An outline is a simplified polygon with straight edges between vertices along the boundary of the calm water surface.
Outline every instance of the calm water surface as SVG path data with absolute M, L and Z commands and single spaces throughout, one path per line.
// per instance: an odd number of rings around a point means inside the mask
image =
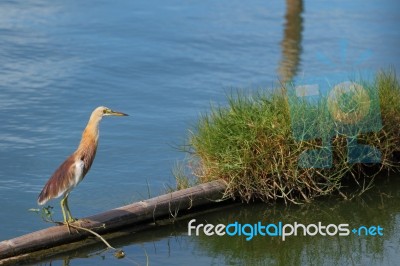
M 301 6 L 299 1 L 254 1 L 245 4 L 241 1 L 44 1 L 0 1 L 0 182 L 1 214 L 0 240 L 14 237 L 48 226 L 27 209 L 36 207 L 37 195 L 53 171 L 78 145 L 81 133 L 92 110 L 101 104 L 132 115 L 126 118 L 107 118 L 102 121 L 100 144 L 95 162 L 87 177 L 71 195 L 70 204 L 73 214 L 79 218 L 149 197 L 157 195 L 165 191 L 165 187 L 174 183 L 171 170 L 176 162 L 186 156 L 173 147 L 184 142 L 189 128 L 196 123 L 199 114 L 207 111 L 211 103 L 225 104 L 225 94 L 232 88 L 271 88 L 279 81 L 304 76 L 327 76 L 335 72 L 352 71 L 366 68 L 374 70 L 390 66 L 400 70 L 399 5 L 396 0 L 306 1 Z M 400 260 L 400 244 L 399 240 L 400 206 L 398 178 L 392 176 L 391 186 L 384 182 L 365 199 L 355 202 L 341 202 L 336 199 L 300 207 L 269 207 L 262 205 L 235 208 L 200 218 L 212 221 L 261 220 L 270 217 L 302 222 L 339 221 L 384 225 L 388 232 L 384 238 L 343 238 L 333 241 L 329 238 L 294 238 L 289 242 L 259 239 L 248 242 L 241 238 L 230 242 L 223 238 L 187 237 L 184 223 L 141 234 L 120 242 L 129 256 L 119 264 L 146 263 L 146 251 L 152 264 L 251 264 L 262 261 L 281 264 L 310 262 L 363 264 L 378 263 L 390 264 Z M 89 258 L 72 259 L 69 265 L 115 264 L 111 256 L 94 256 Z M 57 207 L 56 219 L 61 218 L 56 200 L 52 205 Z M 69 254 L 84 257 L 93 250 L 83 254 Z M 59 257 L 56 264 L 63 264 Z

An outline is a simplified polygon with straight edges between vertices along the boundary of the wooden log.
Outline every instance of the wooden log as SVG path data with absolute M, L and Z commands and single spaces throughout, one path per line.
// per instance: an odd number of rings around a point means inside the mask
M 177 191 L 146 200 L 114 209 L 79 220 L 75 223 L 81 227 L 90 229 L 100 234 L 116 231 L 127 226 L 132 226 L 150 222 L 155 222 L 159 219 L 164 219 L 168 217 L 177 217 L 182 213 L 186 213 L 195 208 L 208 205 L 220 201 L 227 186 L 225 182 L 220 180 L 198 185 L 190 188 Z M 78 232 L 73 229 L 69 232 L 67 226 L 64 225 L 60 226 L 55 226 L 28 234 L 12 239 L 0 242 L 0 265 L 5 259 L 62 245 L 75 242 L 87 237 L 89 233 L 81 230 Z
M 132 243 L 142 243 L 142 241 L 156 241 L 170 236 L 170 232 L 169 225 L 185 220 L 188 221 L 193 218 L 215 212 L 224 211 L 241 206 L 241 202 L 235 201 L 232 199 L 213 203 L 212 205 L 200 206 L 196 208 L 191 208 L 190 211 L 176 218 L 168 218 L 138 225 L 125 227 L 114 232 L 103 234 L 102 237 L 111 243 L 116 248 L 127 245 L 135 245 Z M 87 237 L 87 238 L 71 243 L 64 244 L 50 248 L 11 257 L 0 260 L 0 264 L 5 266 L 24 265 L 48 264 L 54 261 L 85 257 L 93 255 L 95 251 L 100 253 L 105 250 L 105 245 L 96 237 Z M 154 230 L 159 230 L 161 226 L 166 229 L 157 232 L 157 236 L 147 236 L 143 239 L 143 235 L 137 234 L 143 231 Z M 133 240 L 134 236 L 138 236 L 140 239 Z

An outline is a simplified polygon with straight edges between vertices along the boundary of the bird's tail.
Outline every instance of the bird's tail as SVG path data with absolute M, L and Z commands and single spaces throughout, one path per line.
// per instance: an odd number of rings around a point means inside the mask
M 68 189 L 65 189 L 64 186 L 60 185 L 57 182 L 57 175 L 55 176 L 53 175 L 46 184 L 42 190 L 38 197 L 37 202 L 39 205 L 43 205 L 47 203 L 50 199 L 57 198 L 68 193 Z
M 46 204 L 49 199 L 49 197 L 45 195 L 48 194 L 44 191 L 47 189 L 43 189 L 39 195 L 37 201 L 37 202 L 39 205 L 43 205 Z

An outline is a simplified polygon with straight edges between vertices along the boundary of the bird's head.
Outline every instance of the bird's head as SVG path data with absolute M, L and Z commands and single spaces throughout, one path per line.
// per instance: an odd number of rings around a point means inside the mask
M 101 106 L 95 109 L 90 117 L 100 119 L 105 116 L 128 116 L 127 114 L 120 112 L 114 111 L 107 107 Z
M 128 116 L 127 114 L 120 112 L 114 111 L 109 108 L 105 107 L 99 107 L 102 114 L 102 116 Z

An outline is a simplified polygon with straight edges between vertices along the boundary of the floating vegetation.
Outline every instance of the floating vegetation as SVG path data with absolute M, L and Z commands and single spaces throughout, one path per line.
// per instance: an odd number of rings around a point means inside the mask
M 228 197 L 239 197 L 246 202 L 255 199 L 270 201 L 282 199 L 286 202 L 297 203 L 310 200 L 315 197 L 337 193 L 347 197 L 343 192 L 344 187 L 351 185 L 355 195 L 368 189 L 376 175 L 381 171 L 399 170 L 398 157 L 400 150 L 400 87 L 394 71 L 386 71 L 378 73 L 373 81 L 344 84 L 352 90 L 346 91 L 342 88 L 333 88 L 339 91 L 333 99 L 331 94 L 315 103 L 291 97 L 294 87 L 286 86 L 273 93 L 259 91 L 248 95 L 241 93 L 228 97 L 228 106 L 212 107 L 210 112 L 200 117 L 197 125 L 190 133 L 185 150 L 191 155 L 186 164 L 199 183 L 207 182 L 217 179 L 223 179 L 229 184 L 226 193 Z

